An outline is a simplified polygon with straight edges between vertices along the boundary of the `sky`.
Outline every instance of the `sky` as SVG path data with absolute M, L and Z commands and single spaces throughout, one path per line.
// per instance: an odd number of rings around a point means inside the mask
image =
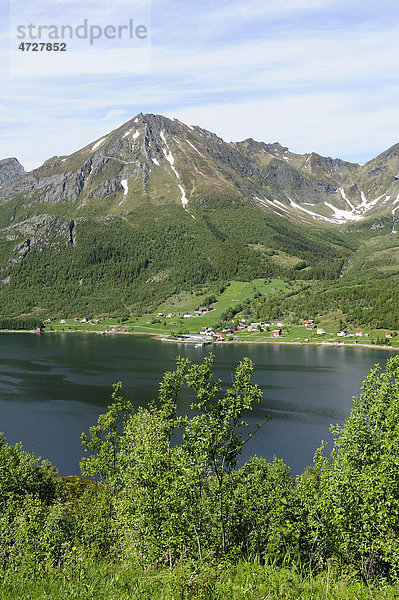
M 399 141 L 399 3 L 395 0 L 204 0 L 199 3 L 192 0 L 115 0 L 111 3 L 103 0 L 0 0 L 0 159 L 15 155 L 26 169 L 36 168 L 51 156 L 69 154 L 95 140 L 134 117 L 138 112 L 163 114 L 214 131 L 228 142 L 250 138 L 266 142 L 279 142 L 294 152 L 312 152 L 363 163 Z M 41 42 L 66 43 L 66 51 L 33 52 L 19 49 L 20 43 Z M 61 26 L 69 26 L 64 39 L 46 37 L 46 30 L 38 40 L 38 25 L 52 28 L 53 36 L 60 35 Z M 92 26 L 96 40 L 83 39 L 85 22 L 89 33 Z M 78 25 L 81 37 L 75 36 Z M 119 31 L 120 39 L 111 36 Z

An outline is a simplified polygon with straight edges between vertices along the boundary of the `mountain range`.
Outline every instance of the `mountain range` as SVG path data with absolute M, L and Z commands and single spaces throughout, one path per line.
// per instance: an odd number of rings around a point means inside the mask
M 23 197 L 27 203 L 42 202 L 52 204 L 65 202 L 77 209 L 101 205 L 102 213 L 123 214 L 144 201 L 155 205 L 167 202 L 181 203 L 185 209 L 198 206 L 210 200 L 234 200 L 249 199 L 278 214 L 299 221 L 316 220 L 327 223 L 340 224 L 382 214 L 395 214 L 399 196 L 399 143 L 363 165 L 314 154 L 294 154 L 278 143 L 264 143 L 248 139 L 241 142 L 225 142 L 215 134 L 196 126 L 191 126 L 157 115 L 140 115 L 71 155 L 52 158 L 30 173 L 26 173 L 16 159 L 7 159 L 0 162 L 0 202 Z
M 389 247 L 396 248 L 395 236 L 399 198 L 399 143 L 363 165 L 312 153 L 296 154 L 277 143 L 265 143 L 249 139 L 239 142 L 227 142 L 209 131 L 158 115 L 140 114 L 120 127 L 70 155 L 52 157 L 37 169 L 27 173 L 15 158 L 0 160 L 0 296 L 5 314 L 21 314 L 59 312 L 70 302 L 70 292 L 78 304 L 82 303 L 97 311 L 132 311 L 149 308 L 169 295 L 232 278 L 279 276 L 311 280 L 340 278 L 356 256 L 364 256 L 361 251 L 378 234 Z M 111 291 L 101 294 L 108 286 L 117 290 L 119 302 Z M 28 293 L 25 307 L 19 296 Z

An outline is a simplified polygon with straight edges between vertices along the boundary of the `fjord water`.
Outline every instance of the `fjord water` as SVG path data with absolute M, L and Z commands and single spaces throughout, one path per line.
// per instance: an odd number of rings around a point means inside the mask
M 331 442 L 330 424 L 342 423 L 349 413 L 353 396 L 360 392 L 361 381 L 375 363 L 385 364 L 391 352 L 364 348 L 292 346 L 243 344 L 197 348 L 183 344 L 165 343 L 139 336 L 105 336 L 61 333 L 40 335 L 20 334 L 0 334 L 0 431 L 4 432 L 9 443 L 22 441 L 25 449 L 50 460 L 64 475 L 79 474 L 79 461 L 83 453 L 79 435 L 97 422 L 98 415 L 106 410 L 112 391 L 112 382 L 122 381 L 125 394 L 137 406 L 143 406 L 156 397 L 163 372 L 174 368 L 176 355 L 180 355 L 198 361 L 211 352 L 215 355 L 215 374 L 229 386 L 234 367 L 242 357 L 248 356 L 256 363 L 254 380 L 263 390 L 263 402 L 247 415 L 247 421 L 253 426 L 259 421 L 265 421 L 268 415 L 272 417 L 244 447 L 243 461 L 255 454 L 271 460 L 274 454 L 283 459 L 292 469 L 293 474 L 299 474 L 312 460 L 313 455 L 323 439 Z M 181 413 L 189 412 L 190 394 L 185 392 L 178 407 Z

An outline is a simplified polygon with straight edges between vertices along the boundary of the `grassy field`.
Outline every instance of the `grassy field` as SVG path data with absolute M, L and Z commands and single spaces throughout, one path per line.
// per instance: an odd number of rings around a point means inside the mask
M 281 280 L 276 279 L 268 282 L 262 278 L 248 282 L 232 281 L 221 294 L 216 297 L 217 301 L 212 304 L 214 310 L 200 317 L 183 318 L 184 313 L 191 313 L 197 308 L 203 305 L 202 300 L 209 294 L 199 295 L 193 295 L 186 292 L 173 297 L 159 307 L 158 311 L 138 317 L 130 317 L 123 322 L 119 318 L 104 319 L 98 324 L 91 322 L 82 324 L 79 321 L 87 315 L 80 315 L 78 323 L 71 319 L 67 319 L 65 325 L 57 321 L 48 325 L 47 329 L 62 331 L 95 331 L 100 332 L 108 330 L 123 331 L 124 329 L 131 332 L 168 335 L 172 332 L 184 331 L 192 333 L 198 333 L 202 327 L 214 326 L 226 309 L 253 297 L 255 293 L 267 294 L 279 288 L 289 290 L 288 284 Z M 174 314 L 173 318 L 167 319 L 166 316 L 161 318 L 156 317 L 157 312 L 161 312 L 165 315 Z
M 173 571 L 149 569 L 145 571 L 128 565 L 123 566 L 112 566 L 100 565 L 92 567 L 73 565 L 71 570 L 68 565 L 62 570 L 45 573 L 14 572 L 4 573 L 0 576 L 0 600 L 41 600 L 45 598 L 55 600 L 75 599 L 90 600 L 239 600 L 247 599 L 256 600 L 296 600 L 300 598 L 308 600 L 354 600 L 390 600 L 398 597 L 399 589 L 392 585 L 367 585 L 350 576 L 326 571 L 314 576 L 287 569 L 260 566 L 253 563 L 241 563 L 236 566 L 230 565 L 204 565 L 184 565 L 176 567 Z
M 79 322 L 69 318 L 65 324 L 58 321 L 47 324 L 47 331 L 82 331 L 113 334 L 117 332 L 136 333 L 166 336 L 178 333 L 199 333 L 202 327 L 214 327 L 226 310 L 254 297 L 258 293 L 264 295 L 279 290 L 290 292 L 295 284 L 290 284 L 278 279 L 270 280 L 257 279 L 250 282 L 232 281 L 221 294 L 217 295 L 216 302 L 212 303 L 213 310 L 201 316 L 183 317 L 185 313 L 192 314 L 195 309 L 204 305 L 204 301 L 209 294 L 192 294 L 184 292 L 172 297 L 158 308 L 156 312 L 138 317 L 102 319 L 99 324 L 91 320 L 85 324 L 80 322 L 82 315 L 79 316 Z M 338 329 L 336 325 L 339 315 L 326 315 L 318 319 L 317 326 L 325 330 L 326 334 L 318 335 L 316 330 L 310 331 L 298 323 L 287 323 L 282 329 L 282 336 L 274 339 L 271 331 L 276 328 L 275 324 L 266 331 L 250 333 L 246 330 L 237 331 L 234 337 L 237 341 L 267 343 L 331 343 L 360 344 L 385 345 L 387 330 L 377 329 L 362 329 L 363 337 L 354 336 L 356 329 L 348 330 L 353 337 L 337 337 Z M 386 347 L 399 348 L 399 336 L 394 335 Z M 163 317 L 157 317 L 157 312 L 163 313 Z M 172 314 L 173 318 L 166 318 L 167 314 Z

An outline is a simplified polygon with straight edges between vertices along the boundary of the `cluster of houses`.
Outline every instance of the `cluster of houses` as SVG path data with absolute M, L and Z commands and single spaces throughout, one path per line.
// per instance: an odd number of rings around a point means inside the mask
M 326 334 L 326 333 L 324 329 L 319 327 L 317 329 L 314 323 L 314 320 L 305 320 L 304 322 L 303 320 L 303 325 L 306 329 L 307 330 L 312 331 L 316 329 L 316 334 L 318 335 L 322 335 Z
M 212 327 L 202 327 L 200 333 L 201 336 L 203 336 L 203 339 L 210 339 L 214 342 L 219 343 L 225 341 L 226 337 L 224 334 L 227 334 L 228 337 L 232 336 L 238 330 L 236 329 L 227 329 L 223 330 L 222 334 L 218 334 L 214 332 Z
M 77 317 L 75 317 L 74 320 L 75 322 L 79 322 L 83 324 L 88 323 L 97 323 L 101 322 L 101 319 L 97 318 L 90 319 L 86 318 L 80 319 Z
M 337 337 L 369 337 L 369 333 L 364 333 L 361 331 L 356 331 L 354 335 L 345 330 L 342 331 L 337 333 Z M 386 332 L 385 334 L 385 338 L 390 340 L 393 336 L 392 332 Z
M 369 337 L 369 333 L 365 333 L 361 330 L 357 330 L 354 334 L 349 332 L 346 330 L 342 330 L 336 334 L 338 338 L 349 337 L 351 338 L 356 337 L 358 338 L 363 337 Z M 325 330 L 321 328 L 316 328 L 313 320 L 303 321 L 303 326 L 308 330 L 312 330 L 316 329 L 317 335 L 321 335 L 326 334 Z M 386 332 L 385 337 L 390 340 L 394 335 L 390 332 Z M 356 339 L 353 343 L 357 343 Z
M 275 329 L 272 333 L 273 337 L 278 337 L 282 335 L 282 331 L 280 328 L 285 326 L 285 323 L 280 320 L 275 323 L 270 321 L 264 321 L 257 323 L 251 323 L 248 327 L 248 332 L 252 332 L 267 331 L 271 327 L 277 326 L 280 329 Z
M 212 307 L 202 307 L 193 311 L 193 313 L 177 313 L 177 316 L 172 313 L 165 315 L 161 312 L 156 313 L 157 318 L 173 318 L 176 316 L 184 318 L 190 318 L 202 316 L 202 315 L 214 310 L 214 308 Z
M 203 335 L 212 335 L 215 342 L 223 342 L 226 338 L 230 338 L 238 332 L 246 329 L 249 333 L 253 332 L 266 331 L 277 324 L 278 329 L 272 330 L 272 337 L 279 337 L 282 335 L 282 331 L 281 327 L 285 325 L 283 321 L 278 321 L 276 324 L 269 321 L 263 321 L 259 323 L 251 323 L 248 326 L 245 319 L 241 319 L 236 326 L 223 329 L 220 335 L 214 334 L 212 327 L 202 327 L 200 334 Z
M 81 319 L 78 317 L 73 318 L 74 322 L 79 322 L 82 324 L 86 324 L 90 323 L 91 324 L 96 323 L 100 323 L 103 319 L 95 318 L 92 319 L 86 318 Z M 56 320 L 53 318 L 48 318 L 43 322 L 48 323 L 52 323 Z M 60 322 L 62 324 L 67 324 L 67 320 L 65 319 L 61 319 Z

